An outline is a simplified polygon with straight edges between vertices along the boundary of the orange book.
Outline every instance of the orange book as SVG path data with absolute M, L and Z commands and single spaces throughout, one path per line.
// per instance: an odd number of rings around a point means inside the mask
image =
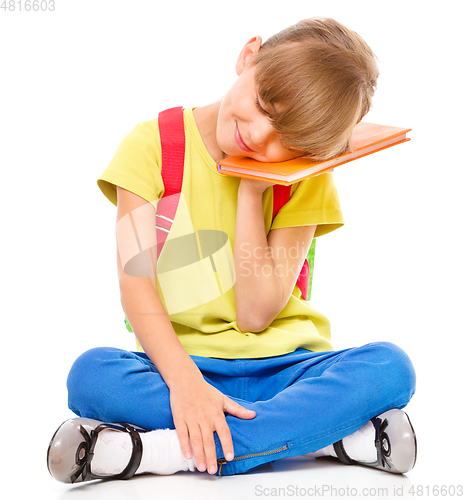
M 218 171 L 223 174 L 236 177 L 242 177 L 266 181 L 276 184 L 289 185 L 319 174 L 356 159 L 381 150 L 410 140 L 406 135 L 411 129 L 361 122 L 354 127 L 352 138 L 352 150 L 329 160 L 321 161 L 316 161 L 306 158 L 298 158 L 283 162 L 269 163 L 261 162 L 245 157 L 239 156 L 229 157 L 217 162 Z

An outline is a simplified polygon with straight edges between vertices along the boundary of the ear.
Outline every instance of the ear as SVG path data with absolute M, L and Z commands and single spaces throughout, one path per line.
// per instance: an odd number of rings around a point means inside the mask
M 249 41 L 243 48 L 238 58 L 236 65 L 236 71 L 237 75 L 240 75 L 250 60 L 259 50 L 262 44 L 262 40 L 260 36 L 256 36 L 249 40 Z

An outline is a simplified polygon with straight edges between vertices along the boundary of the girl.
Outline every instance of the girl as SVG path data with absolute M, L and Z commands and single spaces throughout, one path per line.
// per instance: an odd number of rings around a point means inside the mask
M 276 211 L 276 190 L 265 182 L 221 176 L 215 163 L 227 156 L 240 155 L 267 162 L 280 162 L 303 155 L 325 160 L 348 149 L 353 128 L 369 110 L 378 74 L 374 54 L 358 35 L 332 19 L 308 19 L 277 34 L 263 44 L 260 37 L 253 37 L 243 48 L 236 63 L 237 80 L 222 100 L 205 106 L 167 114 L 137 125 L 124 139 L 111 162 L 98 181 L 100 189 L 117 207 L 118 272 L 123 310 L 138 340 L 138 352 L 99 347 L 83 354 L 75 362 L 68 377 L 69 407 L 80 417 L 63 423 L 53 437 L 48 452 L 49 471 L 58 481 L 71 482 L 100 478 L 126 478 L 140 473 L 170 474 L 183 469 L 226 475 L 249 471 L 276 459 L 306 454 L 337 457 L 346 464 L 361 464 L 401 474 L 415 466 L 416 438 L 407 415 L 401 411 L 415 392 L 415 374 L 408 356 L 391 343 L 376 343 L 342 351 L 333 351 L 328 319 L 312 308 L 296 284 L 312 240 L 344 224 L 332 175 L 328 173 L 293 185 L 285 205 Z M 171 165 L 166 155 L 166 134 L 183 154 L 182 194 L 167 192 Z M 165 223 L 164 207 L 174 203 L 177 213 L 166 242 L 160 243 L 161 233 L 154 228 Z

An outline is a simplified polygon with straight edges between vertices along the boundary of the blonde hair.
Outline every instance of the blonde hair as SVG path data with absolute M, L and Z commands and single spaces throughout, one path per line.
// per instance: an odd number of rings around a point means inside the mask
M 342 153 L 348 149 L 353 128 L 370 109 L 378 75 L 378 69 L 375 56 L 370 48 L 360 36 L 333 19 L 314 18 L 301 21 L 269 38 L 252 59 L 256 69 L 255 76 L 259 97 L 272 108 L 271 119 L 284 144 L 291 149 L 303 152 L 303 156 L 308 156 L 318 160 L 324 160 Z

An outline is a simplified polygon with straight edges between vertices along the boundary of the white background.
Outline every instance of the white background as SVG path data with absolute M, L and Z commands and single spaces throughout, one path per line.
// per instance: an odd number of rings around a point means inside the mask
M 390 494 L 407 497 L 410 486 L 458 485 L 462 443 L 463 349 L 463 167 L 463 28 L 459 1 L 316 1 L 163 1 L 55 0 L 55 12 L 19 12 L 0 9 L 0 105 L 2 344 L 2 488 L 15 498 L 175 498 L 194 494 L 205 498 L 266 497 L 264 487 L 286 487 L 290 484 L 307 489 L 312 485 L 372 487 L 387 485 Z M 139 122 L 153 118 L 161 110 L 174 105 L 192 106 L 207 104 L 222 96 L 235 79 L 234 64 L 241 47 L 255 34 L 264 38 L 301 19 L 314 16 L 334 17 L 363 36 L 379 58 L 381 74 L 373 109 L 365 120 L 412 128 L 412 141 L 342 167 L 335 172 L 346 221 L 345 227 L 318 241 L 312 304 L 331 318 L 335 349 L 381 340 L 395 342 L 409 353 L 417 370 L 417 392 L 407 409 L 419 436 L 418 466 L 405 477 L 361 468 L 301 460 L 283 461 L 254 474 L 218 479 L 199 474 L 139 478 L 122 483 L 88 484 L 69 488 L 49 478 L 44 459 L 48 442 L 59 423 L 73 415 L 67 408 L 65 381 L 71 363 L 83 350 L 104 344 L 134 350 L 134 339 L 124 328 L 116 275 L 114 231 L 115 209 L 101 194 L 95 182 L 112 157 L 121 139 Z

